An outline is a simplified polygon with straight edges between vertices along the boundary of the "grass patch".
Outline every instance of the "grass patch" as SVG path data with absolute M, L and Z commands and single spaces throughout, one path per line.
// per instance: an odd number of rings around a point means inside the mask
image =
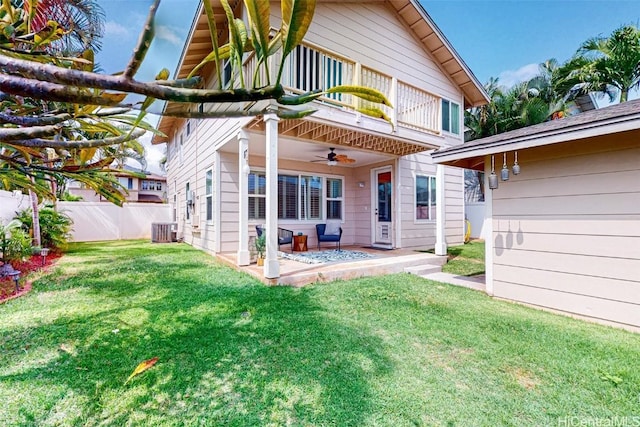
M 346 281 L 302 288 L 268 287 L 183 244 L 154 245 L 132 241 L 74 245 L 54 271 L 36 281 L 31 294 L 0 306 L 0 425 L 134 425 L 317 426 L 558 425 L 559 420 L 570 416 L 607 419 L 638 415 L 640 336 L 492 299 L 480 293 L 403 274 Z M 125 379 L 141 361 L 159 356 L 159 363 L 124 386 Z
M 481 240 L 475 240 L 463 245 L 450 247 L 448 249 L 448 261 L 443 267 L 442 272 L 464 276 L 471 276 L 485 273 L 484 255 L 485 253 L 485 243 Z

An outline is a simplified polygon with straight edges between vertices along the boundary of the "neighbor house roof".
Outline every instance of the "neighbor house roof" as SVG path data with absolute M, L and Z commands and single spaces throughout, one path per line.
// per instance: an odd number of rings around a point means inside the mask
M 604 108 L 592 110 L 573 116 L 563 118 L 468 142 L 461 145 L 436 151 L 431 154 L 435 162 L 443 164 L 473 169 L 481 169 L 486 155 L 565 142 L 631 130 L 640 129 L 640 99 L 638 99 Z
M 342 3 L 346 1 L 350 3 L 383 2 L 388 3 L 414 35 L 439 64 L 441 68 L 460 89 L 464 96 L 464 107 L 468 108 L 486 104 L 489 100 L 488 96 L 482 85 L 455 50 L 451 44 L 417 0 L 317 0 L 322 3 Z M 183 78 L 212 51 L 211 38 L 207 18 L 201 1 L 175 72 L 175 78 Z M 226 19 L 224 11 L 219 0 L 210 0 L 214 11 L 216 26 L 220 37 L 224 39 L 226 32 Z M 167 135 L 178 119 L 171 117 L 161 117 L 158 128 Z M 228 0 L 234 10 L 242 2 L 239 0 Z M 165 142 L 164 140 L 154 137 L 153 143 Z M 164 105 L 165 110 L 168 104 Z

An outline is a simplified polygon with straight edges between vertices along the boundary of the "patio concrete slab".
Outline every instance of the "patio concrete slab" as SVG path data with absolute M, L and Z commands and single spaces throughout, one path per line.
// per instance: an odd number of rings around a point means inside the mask
M 374 257 L 362 260 L 329 262 L 320 264 L 307 264 L 292 260 L 279 258 L 280 272 L 280 277 L 276 279 L 264 279 L 263 274 L 263 268 L 254 264 L 244 267 L 236 267 L 235 254 L 218 254 L 219 258 L 240 271 L 244 271 L 260 280 L 264 283 L 272 285 L 284 285 L 300 287 L 309 284 L 327 282 L 338 280 L 348 280 L 360 277 L 383 275 L 404 272 L 405 268 L 429 265 L 439 268 L 446 262 L 446 257 L 407 249 L 377 250 L 371 248 L 356 246 L 342 247 L 342 249 L 366 252 Z

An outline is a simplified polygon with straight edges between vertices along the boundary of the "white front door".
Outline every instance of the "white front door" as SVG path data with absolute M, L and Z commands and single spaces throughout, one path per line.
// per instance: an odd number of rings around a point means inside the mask
M 393 208 L 392 203 L 393 199 L 392 168 L 389 166 L 372 170 L 372 181 L 374 185 L 372 185 L 372 199 L 374 203 L 372 207 L 373 217 L 373 238 L 372 245 L 377 247 L 392 248 L 392 219 Z

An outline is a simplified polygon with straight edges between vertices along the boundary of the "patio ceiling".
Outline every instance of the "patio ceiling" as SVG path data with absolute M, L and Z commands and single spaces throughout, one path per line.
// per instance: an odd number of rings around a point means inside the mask
M 321 144 L 326 147 L 340 147 L 349 148 L 363 152 L 377 153 L 383 155 L 375 157 L 382 161 L 390 156 L 398 157 L 426 151 L 439 147 L 419 142 L 413 142 L 393 138 L 389 135 L 364 132 L 360 130 L 340 127 L 307 118 L 308 119 L 295 119 L 281 120 L 278 124 L 280 137 L 301 140 L 316 145 Z M 264 122 L 260 116 L 251 121 L 247 127 L 248 130 L 264 132 Z M 301 149 L 297 148 L 298 154 Z

